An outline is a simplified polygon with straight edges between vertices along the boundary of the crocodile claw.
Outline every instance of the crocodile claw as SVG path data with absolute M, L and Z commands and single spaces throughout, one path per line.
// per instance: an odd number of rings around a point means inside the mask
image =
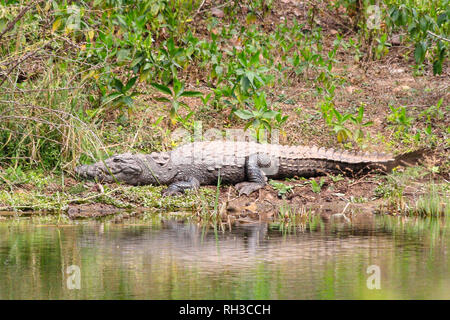
M 184 194 L 184 190 L 180 189 L 177 190 L 169 187 L 169 188 L 166 189 L 162 191 L 162 195 L 163 197 L 172 196 L 180 196 Z
M 236 184 L 235 187 L 238 191 L 240 196 L 243 194 L 247 195 L 247 196 L 256 191 L 264 187 L 264 184 L 253 182 L 243 182 Z

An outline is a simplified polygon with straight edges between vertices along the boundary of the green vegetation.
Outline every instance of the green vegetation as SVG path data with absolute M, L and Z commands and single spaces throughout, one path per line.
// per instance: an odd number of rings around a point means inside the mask
M 178 200 L 158 199 L 159 187 L 100 186 L 101 193 L 91 185 L 74 181 L 73 170 L 76 165 L 99 160 L 115 153 L 162 151 L 177 146 L 170 133 L 181 127 L 193 131 L 195 121 L 202 121 L 204 128 L 245 128 L 259 140 L 266 140 L 277 128 L 282 143 L 319 145 L 372 151 L 401 152 L 426 146 L 435 149 L 435 162 L 421 171 L 434 175 L 428 183 L 440 184 L 448 175 L 450 167 L 448 151 L 450 129 L 448 122 L 449 103 L 441 84 L 448 80 L 449 0 L 423 1 L 399 1 L 343 0 L 306 2 L 302 13 L 290 3 L 280 4 L 276 1 L 220 1 L 180 0 L 36 1 L 0 0 L 0 208 L 64 210 L 72 203 L 104 203 L 127 208 L 135 206 L 166 208 L 199 206 L 195 210 L 205 212 L 214 207 L 215 214 L 220 213 L 218 199 L 211 201 L 210 188 Z M 391 188 L 389 183 L 376 189 L 383 198 L 404 197 L 401 186 Z M 417 200 L 421 212 L 435 212 L 424 201 L 436 202 L 432 191 L 430 197 Z M 270 182 L 281 197 L 294 187 L 277 182 Z M 311 190 L 318 195 L 322 194 L 324 180 L 311 180 Z M 394 67 L 385 68 L 386 62 Z
M 312 191 L 316 193 L 320 193 L 321 190 L 324 184 L 325 180 L 322 178 L 321 178 L 318 183 L 316 180 L 310 180 L 311 186 Z
M 444 181 L 440 183 L 434 183 L 430 175 L 432 175 L 436 173 L 426 171 L 420 168 L 411 167 L 402 172 L 395 172 L 383 178 L 382 181 L 375 190 L 376 195 L 387 200 L 385 209 L 394 214 L 420 215 L 427 216 L 447 216 L 450 212 L 449 200 L 448 195 L 450 191 L 448 183 Z M 410 200 L 408 201 L 406 195 L 409 195 Z M 431 170 L 437 170 L 432 168 Z

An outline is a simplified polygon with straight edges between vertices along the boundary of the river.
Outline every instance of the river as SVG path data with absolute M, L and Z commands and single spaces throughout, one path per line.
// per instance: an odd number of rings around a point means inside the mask
M 222 231 L 192 223 L 160 219 L 129 219 L 119 223 L 95 221 L 87 221 L 64 225 L 38 224 L 28 217 L 0 220 L 0 299 L 450 299 L 450 276 L 448 248 L 450 244 L 449 221 L 444 219 L 394 217 L 386 215 L 375 215 L 353 221 L 339 220 L 324 221 L 318 217 L 299 227 L 280 230 L 279 225 L 264 223 L 245 224 Z

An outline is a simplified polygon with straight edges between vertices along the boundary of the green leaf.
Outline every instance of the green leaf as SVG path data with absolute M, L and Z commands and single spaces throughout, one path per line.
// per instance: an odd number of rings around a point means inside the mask
M 417 63 L 419 64 L 423 62 L 425 58 L 426 49 L 426 43 L 424 43 L 423 41 L 421 42 L 416 43 L 414 55 L 416 62 Z
M 336 118 L 339 122 L 341 122 L 343 117 L 342 117 L 341 113 L 340 113 L 335 109 L 332 110 L 332 111 L 334 114 Z
M 121 102 L 129 107 L 132 107 L 133 103 L 134 100 L 130 97 L 128 96 L 124 96 L 121 98 Z
M 442 60 L 440 59 L 438 59 L 433 62 L 433 73 L 434 75 L 439 74 L 443 73 L 442 72 Z
M 249 88 L 250 88 L 250 82 L 248 78 L 249 77 L 244 76 L 243 78 L 242 76 L 241 83 L 241 87 L 243 91 L 243 92 L 247 93 Z
M 255 79 L 255 73 L 251 71 L 247 71 L 245 74 L 245 75 L 248 79 L 248 80 L 253 87 L 254 77 Z
M 151 83 L 152 86 L 158 90 L 162 92 L 167 94 L 172 95 L 172 91 L 166 86 L 161 84 L 155 83 Z
M 267 119 L 272 119 L 276 117 L 279 113 L 279 112 L 271 110 L 264 112 L 262 116 L 262 118 Z
M 119 92 L 115 92 L 113 93 L 112 93 L 107 96 L 102 98 L 102 104 L 107 104 L 111 102 L 121 96 L 123 96 L 123 94 Z
M 128 81 L 126 85 L 125 84 L 124 92 L 127 92 L 135 83 L 138 77 L 136 76 L 134 77 L 129 80 Z
M 253 118 L 253 113 L 247 110 L 238 110 L 234 111 L 234 114 L 240 118 L 246 120 Z
M 260 51 L 258 51 L 252 56 L 250 61 L 251 65 L 256 65 L 254 64 L 259 63 Z
M 271 127 L 270 123 L 265 120 L 261 122 L 263 123 L 262 124 L 265 129 L 266 127 L 266 130 L 270 132 L 272 131 L 272 127 Z
M 420 18 L 419 23 L 419 24 L 421 31 L 425 33 L 427 31 L 427 27 L 428 23 L 425 17 L 424 16 Z
M 185 91 L 179 96 L 188 97 L 203 97 L 203 94 L 201 92 L 195 91 Z
M 414 22 L 412 22 L 408 27 L 408 32 L 412 35 L 414 35 L 417 31 L 417 24 Z
M 115 78 L 113 81 L 113 87 L 118 91 L 123 93 L 123 85 L 121 81 L 119 79 Z
M 174 78 L 173 81 L 173 91 L 175 96 L 178 97 L 183 93 L 184 89 L 184 83 L 181 83 L 178 79 Z
M 124 49 L 122 49 L 118 51 L 116 55 L 117 59 L 117 62 L 122 62 L 128 59 L 130 54 L 130 50 Z
M 172 101 L 165 97 L 157 97 L 154 99 L 160 102 L 170 102 Z
M 178 111 L 179 107 L 179 103 L 177 101 L 173 101 L 172 104 L 172 109 L 176 112 Z
M 135 58 L 130 65 L 130 68 L 133 68 L 141 62 L 144 58 L 143 56 L 138 56 L 140 57 Z
M 437 19 L 437 24 L 439 27 L 447 21 L 447 13 L 443 12 L 445 13 L 440 14 Z

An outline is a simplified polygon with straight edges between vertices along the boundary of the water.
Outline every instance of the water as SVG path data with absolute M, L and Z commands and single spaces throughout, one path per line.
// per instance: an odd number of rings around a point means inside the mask
M 351 223 L 335 220 L 327 222 L 317 218 L 305 226 L 286 232 L 265 223 L 244 225 L 225 232 L 209 229 L 193 224 L 155 220 L 128 220 L 122 224 L 94 222 L 85 222 L 74 225 L 60 226 L 36 224 L 27 219 L 0 221 L 0 299 L 450 299 L 450 277 L 448 248 L 450 244 L 449 221 L 441 219 L 404 218 L 385 216 L 359 218 Z M 380 289 L 369 289 L 366 282 L 372 274 L 367 272 L 369 265 L 380 270 Z M 66 269 L 72 265 L 78 266 L 80 273 L 80 289 L 68 289 L 76 275 Z M 376 284 L 374 280 L 369 282 L 372 286 Z

